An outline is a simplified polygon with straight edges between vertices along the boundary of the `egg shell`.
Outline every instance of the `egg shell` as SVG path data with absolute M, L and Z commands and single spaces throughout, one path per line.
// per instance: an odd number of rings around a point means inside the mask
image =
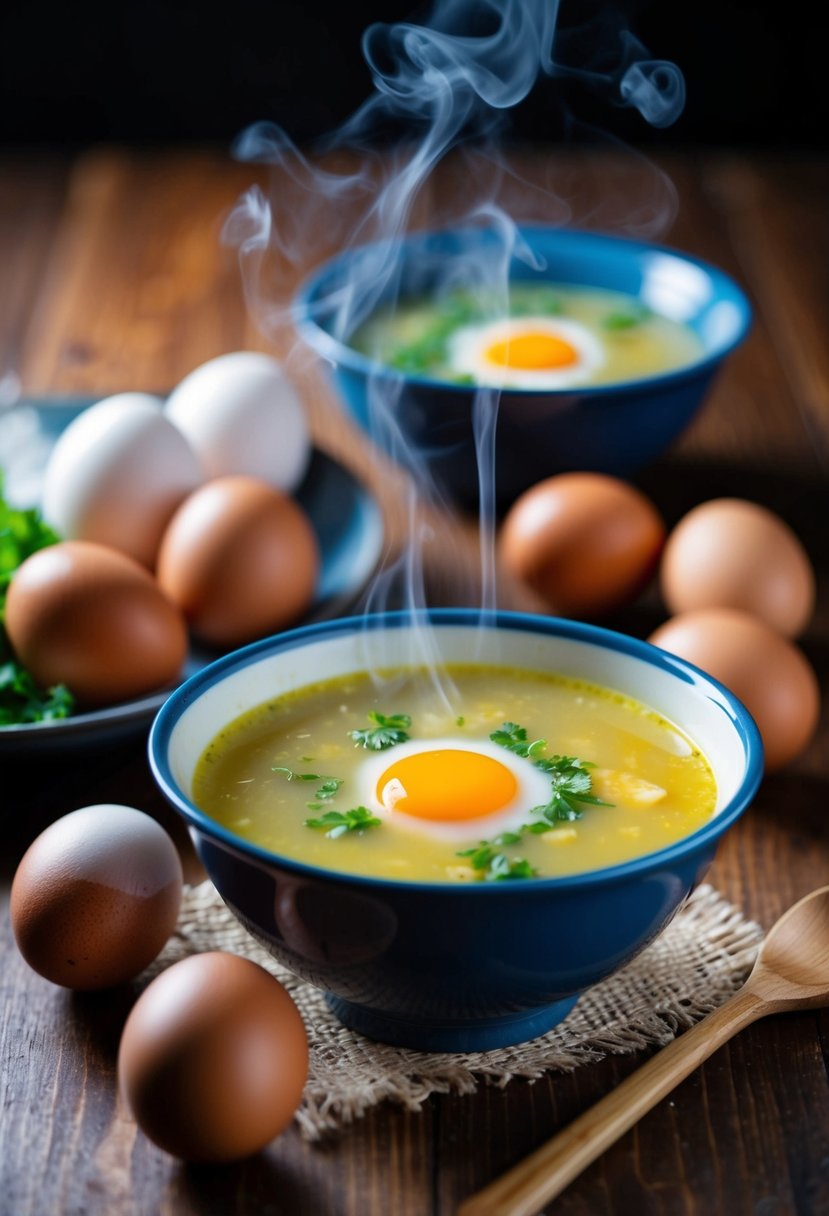
M 263 352 L 241 351 L 225 354 L 202 364 L 183 379 L 170 395 L 166 407 L 167 417 L 181 430 L 199 456 L 209 478 L 240 474 L 256 477 L 285 492 L 291 492 L 302 482 L 312 453 L 309 425 L 301 398 L 277 361 Z
M 820 713 L 820 691 L 815 673 L 802 651 L 759 619 L 736 609 L 708 608 L 679 614 L 660 626 L 649 638 L 652 643 L 693 663 L 728 687 L 743 703 L 754 718 L 762 738 L 767 772 L 777 770 L 792 761 L 808 744 L 816 729 Z
M 308 1041 L 302 1019 L 291 997 L 275 978 L 254 962 L 225 952 L 211 952 L 189 956 L 161 973 L 140 996 L 126 1021 L 117 1058 L 121 1094 L 141 1130 L 160 1147 L 175 1156 L 193 1162 L 225 1162 L 245 1157 L 260 1150 L 289 1125 L 300 1101 L 308 1070 Z
M 656 508 L 644 494 L 628 483 L 603 474 L 574 472 L 556 475 L 533 486 L 515 501 L 504 518 L 499 537 L 499 557 L 507 571 L 540 594 L 553 611 L 563 616 L 601 616 L 635 599 L 656 567 L 665 536 L 665 526 Z
M 672 614 L 708 607 L 733 607 L 757 616 L 786 637 L 797 637 L 807 625 L 814 609 L 815 579 L 810 559 L 795 533 L 779 516 L 762 506 L 742 499 L 722 498 L 701 503 L 680 520 L 668 537 L 660 565 L 660 583 L 664 602 Z
M 142 393 L 123 393 L 105 399 L 78 414 L 62 433 L 53 449 L 43 478 L 42 515 L 65 539 L 87 540 L 114 547 L 151 568 L 164 529 L 179 502 L 204 479 L 200 463 L 188 441 L 163 413 L 161 399 Z
M 224 477 L 208 482 L 185 500 L 172 519 L 160 546 L 157 570 L 159 585 L 182 610 L 196 635 L 217 646 L 236 646 L 294 623 L 312 602 L 319 568 L 318 544 L 307 515 L 292 499 L 259 480 L 246 477 Z
M 179 610 L 166 598 L 148 571 L 135 560 L 113 549 L 89 542 L 67 541 L 43 549 L 28 557 L 15 572 L 7 593 L 5 626 L 16 656 L 44 689 L 64 682 L 82 705 L 104 705 L 154 691 L 174 681 L 181 671 L 187 648 L 186 626 Z
M 10 917 L 17 945 L 30 967 L 53 983 L 77 990 L 101 989 L 122 983 L 139 974 L 157 956 L 175 929 L 182 889 L 182 866 L 173 841 L 157 821 L 140 810 L 117 804 L 97 804 L 74 811 L 53 822 L 32 843 L 17 868 L 11 890 Z

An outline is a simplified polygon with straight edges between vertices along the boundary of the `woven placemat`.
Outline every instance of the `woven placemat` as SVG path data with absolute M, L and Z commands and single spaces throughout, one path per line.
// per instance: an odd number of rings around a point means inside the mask
M 312 1140 L 339 1129 L 382 1101 L 393 1100 L 415 1110 L 434 1092 L 472 1092 L 481 1081 L 502 1085 L 517 1077 L 535 1079 L 549 1071 L 570 1071 L 610 1053 L 622 1054 L 662 1045 L 721 1004 L 738 989 L 748 975 L 763 936 L 760 927 L 746 918 L 707 884 L 696 889 L 662 935 L 625 968 L 587 992 L 564 1022 L 549 1032 L 524 1044 L 483 1053 L 429 1054 L 378 1044 L 344 1028 L 328 1009 L 321 992 L 281 967 L 247 932 L 230 913 L 209 881 L 185 889 L 177 931 L 146 978 L 190 953 L 222 949 L 250 958 L 274 974 L 292 995 L 304 1019 L 310 1046 L 309 1077 L 296 1119 L 304 1136 Z

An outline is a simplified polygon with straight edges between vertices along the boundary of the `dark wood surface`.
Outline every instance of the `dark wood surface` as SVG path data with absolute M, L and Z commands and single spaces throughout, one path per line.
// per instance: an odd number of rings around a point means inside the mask
M 448 1216 L 459 1202 L 570 1121 L 642 1062 L 637 1055 L 607 1059 L 565 1076 L 431 1099 L 417 1115 L 386 1105 L 323 1144 L 307 1145 L 292 1128 L 255 1160 L 217 1170 L 179 1165 L 143 1139 L 115 1101 L 114 1061 L 121 1026 L 133 999 L 131 990 L 77 998 L 31 973 L 15 951 L 5 909 L 10 878 L 26 845 L 55 816 L 98 800 L 132 803 L 171 821 L 154 790 L 140 740 L 98 752 L 41 760 L 2 758 L 2 847 L 0 1211 L 11 1216 L 193 1213 L 295 1216 Z M 263 337 L 246 313 L 234 254 L 218 241 L 222 217 L 254 174 L 210 151 L 154 154 L 102 149 L 72 161 L 6 157 L 0 171 L 0 372 L 16 371 L 28 393 L 105 393 L 125 389 L 166 390 L 198 363 L 224 351 L 248 346 L 285 352 L 283 336 Z M 662 238 L 719 264 L 745 286 L 757 311 L 751 337 L 731 360 L 701 414 L 679 445 L 637 478 L 671 522 L 693 503 L 722 493 L 748 496 L 778 509 L 803 538 L 819 571 L 819 609 L 802 645 L 819 672 L 824 696 L 829 682 L 829 329 L 829 162 L 717 154 L 661 162 L 677 189 L 678 213 Z M 581 1216 L 810 1216 L 829 1211 L 829 1098 L 826 1013 L 810 1013 L 767 1019 L 724 1048 L 569 1187 L 550 1210 Z M 824 714 L 816 739 L 792 767 L 765 780 L 755 804 L 724 840 L 709 878 L 723 894 L 767 927 L 791 902 L 829 879 L 829 724 Z M 301 367 L 317 440 L 367 479 L 384 506 L 393 542 L 405 534 L 393 472 L 371 458 L 314 371 Z M 608 183 L 626 175 L 644 213 L 654 174 L 647 166 L 604 167 L 569 165 L 572 181 L 582 172 L 589 189 L 578 221 L 610 224 Z M 457 529 L 466 562 L 432 570 L 433 596 L 445 602 L 464 602 L 474 584 L 474 529 L 467 523 Z M 617 623 L 643 636 L 664 614 L 653 587 Z

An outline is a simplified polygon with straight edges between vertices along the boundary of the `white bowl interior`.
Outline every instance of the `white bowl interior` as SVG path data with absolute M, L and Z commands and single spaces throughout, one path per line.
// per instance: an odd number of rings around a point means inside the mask
M 636 699 L 679 727 L 707 756 L 716 777 L 718 793 L 715 815 L 732 800 L 746 772 L 746 751 L 727 700 L 704 679 L 695 680 L 634 655 L 589 641 L 511 628 L 478 628 L 473 625 L 404 626 L 380 630 L 362 627 L 356 622 L 354 632 L 308 640 L 253 661 L 211 684 L 184 710 L 170 734 L 168 759 L 172 775 L 186 797 L 192 797 L 192 777 L 201 754 L 221 729 L 241 714 L 271 699 L 316 682 L 363 671 L 429 664 L 433 662 L 482 663 L 556 673 L 609 688 Z

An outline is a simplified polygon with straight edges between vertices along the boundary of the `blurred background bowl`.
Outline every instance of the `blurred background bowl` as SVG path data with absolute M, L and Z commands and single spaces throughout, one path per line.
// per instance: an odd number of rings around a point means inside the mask
M 665 927 L 711 863 L 719 840 L 750 803 L 762 775 L 762 750 L 753 720 L 731 693 L 689 664 L 643 642 L 598 627 L 553 618 L 510 613 L 480 621 L 476 609 L 436 609 L 425 615 L 389 614 L 331 621 L 282 634 L 223 657 L 185 682 L 160 709 L 149 738 L 150 762 L 159 788 L 186 822 L 205 868 L 227 906 L 280 963 L 326 992 L 329 1004 L 344 1024 L 374 1039 L 426 1051 L 478 1051 L 529 1040 L 564 1018 L 583 991 L 626 963 Z M 707 754 L 718 784 L 718 803 L 713 818 L 693 834 L 664 849 L 603 870 L 557 878 L 468 883 L 405 882 L 326 870 L 275 854 L 239 838 L 203 813 L 192 801 L 192 775 L 203 750 L 227 723 L 249 709 L 311 683 L 371 668 L 411 664 L 422 629 L 427 627 L 444 661 L 477 662 L 482 652 L 493 665 L 555 672 L 613 688 L 642 701 L 684 730 Z
M 503 510 L 525 489 L 546 477 L 563 471 L 591 470 L 627 478 L 659 455 L 680 435 L 704 401 L 713 380 L 727 356 L 746 337 L 752 312 L 745 294 L 728 275 L 701 260 L 666 247 L 593 232 L 528 226 L 518 228 L 516 247 L 527 246 L 537 266 L 505 253 L 504 237 L 487 227 L 418 233 L 399 240 L 355 247 L 324 263 L 302 283 L 294 304 L 300 337 L 328 363 L 333 382 L 350 416 L 391 456 L 403 465 L 424 467 L 441 493 L 461 506 L 474 507 L 478 499 L 478 476 L 473 424 L 475 386 L 451 384 L 404 373 L 371 360 L 338 336 L 345 300 L 358 322 L 396 299 L 429 297 L 454 263 L 506 258 L 509 281 L 561 283 L 623 292 L 653 311 L 690 327 L 702 343 L 702 355 L 691 364 L 669 372 L 613 384 L 549 390 L 502 389 L 498 416 L 495 498 Z M 374 393 L 393 405 L 394 428 L 378 425 L 370 399 Z

